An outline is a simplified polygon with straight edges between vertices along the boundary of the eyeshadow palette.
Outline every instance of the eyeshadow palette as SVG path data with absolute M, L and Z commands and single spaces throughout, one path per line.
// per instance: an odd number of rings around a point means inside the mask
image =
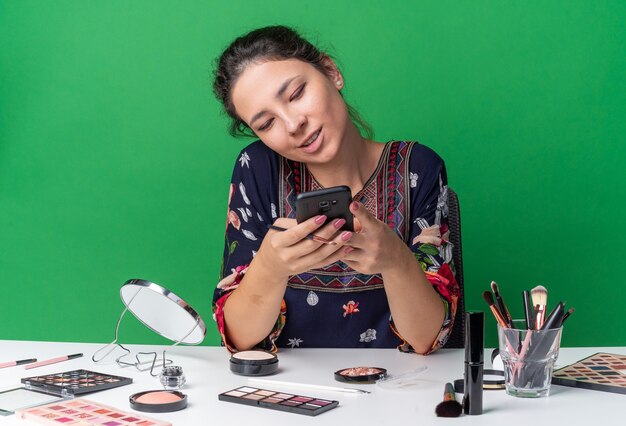
M 92 425 L 107 426 L 171 426 L 171 423 L 153 419 L 122 411 L 112 407 L 107 406 L 84 399 L 75 399 L 73 400 L 54 403 L 34 408 L 19 410 L 15 413 L 20 419 L 27 420 L 46 425 L 75 425 L 88 426 Z
M 127 377 L 115 376 L 81 369 L 60 373 L 41 376 L 28 377 L 21 379 L 27 389 L 65 397 L 94 392 L 126 385 L 132 383 L 132 379 Z
M 626 356 L 606 353 L 597 353 L 575 363 L 554 371 L 551 384 L 576 387 L 594 390 L 604 391 L 616 393 L 626 394 Z
M 0 391 L 0 416 L 8 416 L 14 414 L 16 410 L 23 409 L 55 402 L 61 401 L 65 398 L 54 395 L 50 395 L 38 392 L 28 390 L 22 387 Z
M 269 390 L 256 388 L 248 386 L 243 386 L 218 395 L 219 400 L 283 411 L 311 416 L 315 416 L 338 406 L 338 401 L 332 401 L 311 397 L 280 392 Z

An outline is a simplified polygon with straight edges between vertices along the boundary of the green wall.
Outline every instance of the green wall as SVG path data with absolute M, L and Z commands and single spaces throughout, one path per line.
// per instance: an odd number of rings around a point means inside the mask
M 366 2 L 310 1 L 10 1 L 0 0 L 0 339 L 110 341 L 121 306 L 119 287 L 128 278 L 143 278 L 162 283 L 185 299 L 201 313 L 210 329 L 205 344 L 218 344 L 209 306 L 220 266 L 229 178 L 237 153 L 249 141 L 232 139 L 209 86 L 213 60 L 232 38 L 254 27 L 277 23 L 291 24 L 336 56 L 347 80 L 346 97 L 376 129 L 377 140 L 416 139 L 438 151 L 447 162 L 450 185 L 459 193 L 462 210 L 467 308 L 486 310 L 481 294 L 492 279 L 498 281 L 514 315 L 521 315 L 521 290 L 541 283 L 549 289 L 551 305 L 561 298 L 577 310 L 564 331 L 564 346 L 626 345 L 626 328 L 622 313 L 626 290 L 622 271 L 626 254 L 625 200 L 626 116 L 626 3 L 622 1 L 498 1 Z M 156 342 L 155 336 L 132 320 L 124 320 L 121 336 L 123 342 Z M 488 317 L 488 345 L 495 345 L 495 321 Z

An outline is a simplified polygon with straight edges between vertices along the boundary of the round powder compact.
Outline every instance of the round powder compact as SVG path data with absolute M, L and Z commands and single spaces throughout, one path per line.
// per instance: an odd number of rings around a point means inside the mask
M 154 390 L 152 391 L 146 391 L 137 393 L 130 396 L 130 405 L 133 409 L 144 412 L 156 413 L 171 412 L 181 410 L 187 407 L 187 395 L 184 394 L 178 391 L 164 390 Z
M 269 352 L 258 350 L 250 350 L 248 351 L 243 351 L 232 354 L 230 361 L 230 370 L 236 374 L 247 376 L 260 376 L 272 374 L 278 370 L 278 359 L 276 355 Z
M 342 382 L 372 383 L 386 376 L 387 370 L 383 368 L 375 367 L 366 367 L 362 366 L 358 367 L 347 368 L 339 370 L 334 373 L 335 379 Z

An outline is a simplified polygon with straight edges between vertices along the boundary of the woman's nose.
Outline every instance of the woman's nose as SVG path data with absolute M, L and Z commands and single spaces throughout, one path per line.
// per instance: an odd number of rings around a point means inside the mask
M 289 115 L 285 118 L 286 124 L 286 128 L 290 135 L 295 135 L 299 133 L 306 123 L 306 119 L 305 115 L 299 113 L 297 114 Z

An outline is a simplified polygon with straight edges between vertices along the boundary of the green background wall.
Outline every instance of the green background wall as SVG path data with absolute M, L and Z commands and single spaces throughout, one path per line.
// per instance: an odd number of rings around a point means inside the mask
M 230 173 L 237 154 L 248 142 L 227 136 L 226 121 L 209 88 L 213 60 L 232 38 L 254 27 L 283 22 L 296 27 L 336 57 L 347 79 L 346 97 L 376 129 L 377 140 L 416 139 L 438 151 L 447 162 L 450 185 L 459 193 L 462 210 L 467 308 L 485 310 L 481 295 L 492 279 L 498 281 L 514 315 L 521 315 L 521 290 L 541 283 L 549 289 L 551 305 L 560 299 L 576 309 L 562 339 L 566 346 L 626 345 L 626 325 L 622 314 L 626 293 L 623 270 L 626 253 L 625 199 L 626 119 L 626 3 L 622 1 L 496 1 L 368 2 L 308 1 L 12 1 L 0 0 L 0 339 L 18 339 L 102 342 L 112 340 L 115 322 L 122 309 L 118 288 L 128 278 L 144 278 L 163 284 L 184 298 L 202 314 L 210 329 L 205 344 L 218 344 L 210 311 L 211 296 L 220 265 Z M 129 318 L 122 326 L 123 342 L 158 342 L 154 335 Z M 495 321 L 488 315 L 488 345 L 495 345 Z

